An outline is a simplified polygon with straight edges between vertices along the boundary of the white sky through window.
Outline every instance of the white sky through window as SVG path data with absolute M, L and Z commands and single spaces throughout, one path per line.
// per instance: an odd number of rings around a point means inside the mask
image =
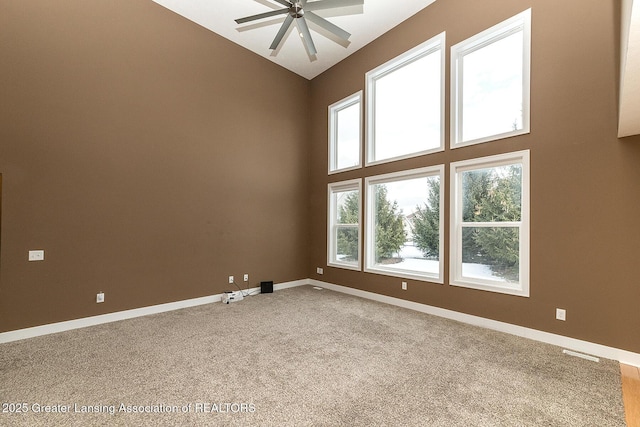
M 360 103 L 356 103 L 339 111 L 337 115 L 337 169 L 347 168 L 358 165 L 360 161 L 359 155 L 360 137 Z
M 462 103 L 461 118 L 462 122 L 461 141 L 469 141 L 523 129 L 523 61 L 524 31 L 519 31 L 465 54 L 461 57 L 462 65 Z
M 375 96 L 375 160 L 387 159 L 436 148 L 441 144 L 441 52 L 438 50 L 376 79 Z

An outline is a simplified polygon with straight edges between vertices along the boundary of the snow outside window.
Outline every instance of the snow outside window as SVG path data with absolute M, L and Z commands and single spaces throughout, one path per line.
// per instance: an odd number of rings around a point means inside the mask
M 366 230 L 365 235 L 366 257 L 365 271 L 399 277 L 443 283 L 443 203 L 442 192 L 444 165 L 438 165 L 366 178 Z
M 507 154 L 451 163 L 451 214 L 450 283 L 454 285 L 529 297 L 529 150 Z

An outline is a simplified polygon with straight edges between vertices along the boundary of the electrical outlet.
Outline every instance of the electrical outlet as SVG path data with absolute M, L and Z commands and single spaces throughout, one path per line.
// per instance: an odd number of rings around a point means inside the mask
M 407 282 L 403 281 L 402 284 L 402 290 L 407 290 Z
M 556 318 L 557 320 L 566 321 L 566 310 L 564 309 L 556 308 Z
M 243 278 L 244 282 L 248 282 L 249 280 L 249 274 L 244 274 Z
M 234 276 L 229 276 L 228 278 L 228 282 L 229 284 L 233 284 L 234 282 Z
M 323 268 L 319 267 L 317 267 L 317 274 L 321 274 L 322 276 L 323 272 Z
M 96 303 L 103 303 L 105 298 L 105 297 L 103 292 L 99 292 L 96 296 Z

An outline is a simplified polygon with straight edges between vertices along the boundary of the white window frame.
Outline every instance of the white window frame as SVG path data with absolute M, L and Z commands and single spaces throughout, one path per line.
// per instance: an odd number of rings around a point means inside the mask
M 496 140 L 519 135 L 530 133 L 530 81 L 531 47 L 531 9 L 527 9 L 519 14 L 451 47 L 451 138 L 450 143 L 452 149 Z M 461 140 L 463 121 L 462 113 L 463 107 L 463 80 L 464 74 L 462 58 L 467 54 L 474 52 L 515 33 L 523 31 L 522 109 L 522 129 L 497 134 L 466 141 Z
M 362 166 L 362 103 L 363 91 L 360 91 L 333 104 L 328 107 L 328 115 L 329 155 L 328 173 L 331 174 L 361 168 Z M 342 168 L 338 168 L 339 141 L 338 140 L 338 115 L 341 111 L 354 105 L 359 103 L 358 130 L 358 163 L 354 166 Z
M 366 73 L 365 77 L 366 97 L 366 127 L 365 131 L 366 147 L 366 153 L 365 166 L 367 166 L 410 158 L 445 150 L 445 126 L 444 122 L 445 102 L 445 45 L 446 33 L 442 32 L 425 42 Z M 376 142 L 375 127 L 375 86 L 377 80 L 419 59 L 432 54 L 440 50 L 440 59 L 441 67 L 440 74 L 441 78 L 440 85 L 440 139 L 438 147 L 389 158 L 377 160 L 375 158 L 375 146 Z
M 328 185 L 327 245 L 327 265 L 329 266 L 354 270 L 361 271 L 362 265 L 362 179 L 354 179 L 352 180 L 330 183 Z M 358 232 L 358 260 L 356 264 L 337 260 L 337 248 L 336 231 L 339 226 L 346 226 L 346 224 L 337 224 L 338 214 L 334 194 L 347 191 L 357 191 L 359 195 L 359 213 L 358 224 L 353 224 L 350 226 L 357 226 Z
M 445 169 L 444 165 L 432 166 L 374 176 L 365 178 L 366 203 L 365 210 L 365 272 L 373 273 L 397 277 L 431 282 L 440 284 L 444 284 L 444 199 Z M 376 244 L 375 231 L 375 217 L 376 213 L 375 204 L 376 197 L 373 189 L 373 185 L 418 178 L 427 177 L 438 176 L 440 180 L 439 229 L 439 254 L 438 258 L 439 268 L 437 275 L 411 270 L 391 269 L 375 264 L 375 248 Z
M 530 243 L 530 155 L 528 150 L 450 163 L 450 199 L 451 203 L 450 216 L 450 285 L 471 288 L 525 297 L 529 297 Z M 519 241 L 520 245 L 519 260 L 519 284 L 509 283 L 462 276 L 462 232 L 463 224 L 462 219 L 463 201 L 461 173 L 481 169 L 510 165 L 522 164 L 521 215 L 521 222 L 512 222 L 466 223 L 478 227 L 506 227 L 511 226 L 520 228 Z

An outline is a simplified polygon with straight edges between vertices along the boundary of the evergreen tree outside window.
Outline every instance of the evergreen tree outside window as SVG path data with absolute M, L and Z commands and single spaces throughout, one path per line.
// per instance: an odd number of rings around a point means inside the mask
M 413 240 L 415 245 L 423 254 L 426 259 L 439 259 L 440 251 L 440 201 L 441 197 L 440 188 L 440 180 L 435 177 L 431 177 L 427 182 L 428 188 L 428 200 L 421 206 L 417 206 L 416 211 L 412 219 L 411 227 L 413 234 Z
M 328 223 L 328 265 L 357 270 L 361 270 L 360 243 L 361 230 L 360 225 L 361 197 L 361 179 L 328 184 L 328 204 L 329 208 Z
M 442 258 L 443 240 L 442 199 L 440 189 L 445 167 L 440 165 L 365 178 L 365 185 L 367 193 L 365 245 L 366 256 L 365 271 L 399 277 L 443 283 L 443 265 Z
M 451 284 L 523 296 L 529 296 L 529 151 L 508 154 L 452 163 L 451 168 L 452 193 L 451 248 Z

